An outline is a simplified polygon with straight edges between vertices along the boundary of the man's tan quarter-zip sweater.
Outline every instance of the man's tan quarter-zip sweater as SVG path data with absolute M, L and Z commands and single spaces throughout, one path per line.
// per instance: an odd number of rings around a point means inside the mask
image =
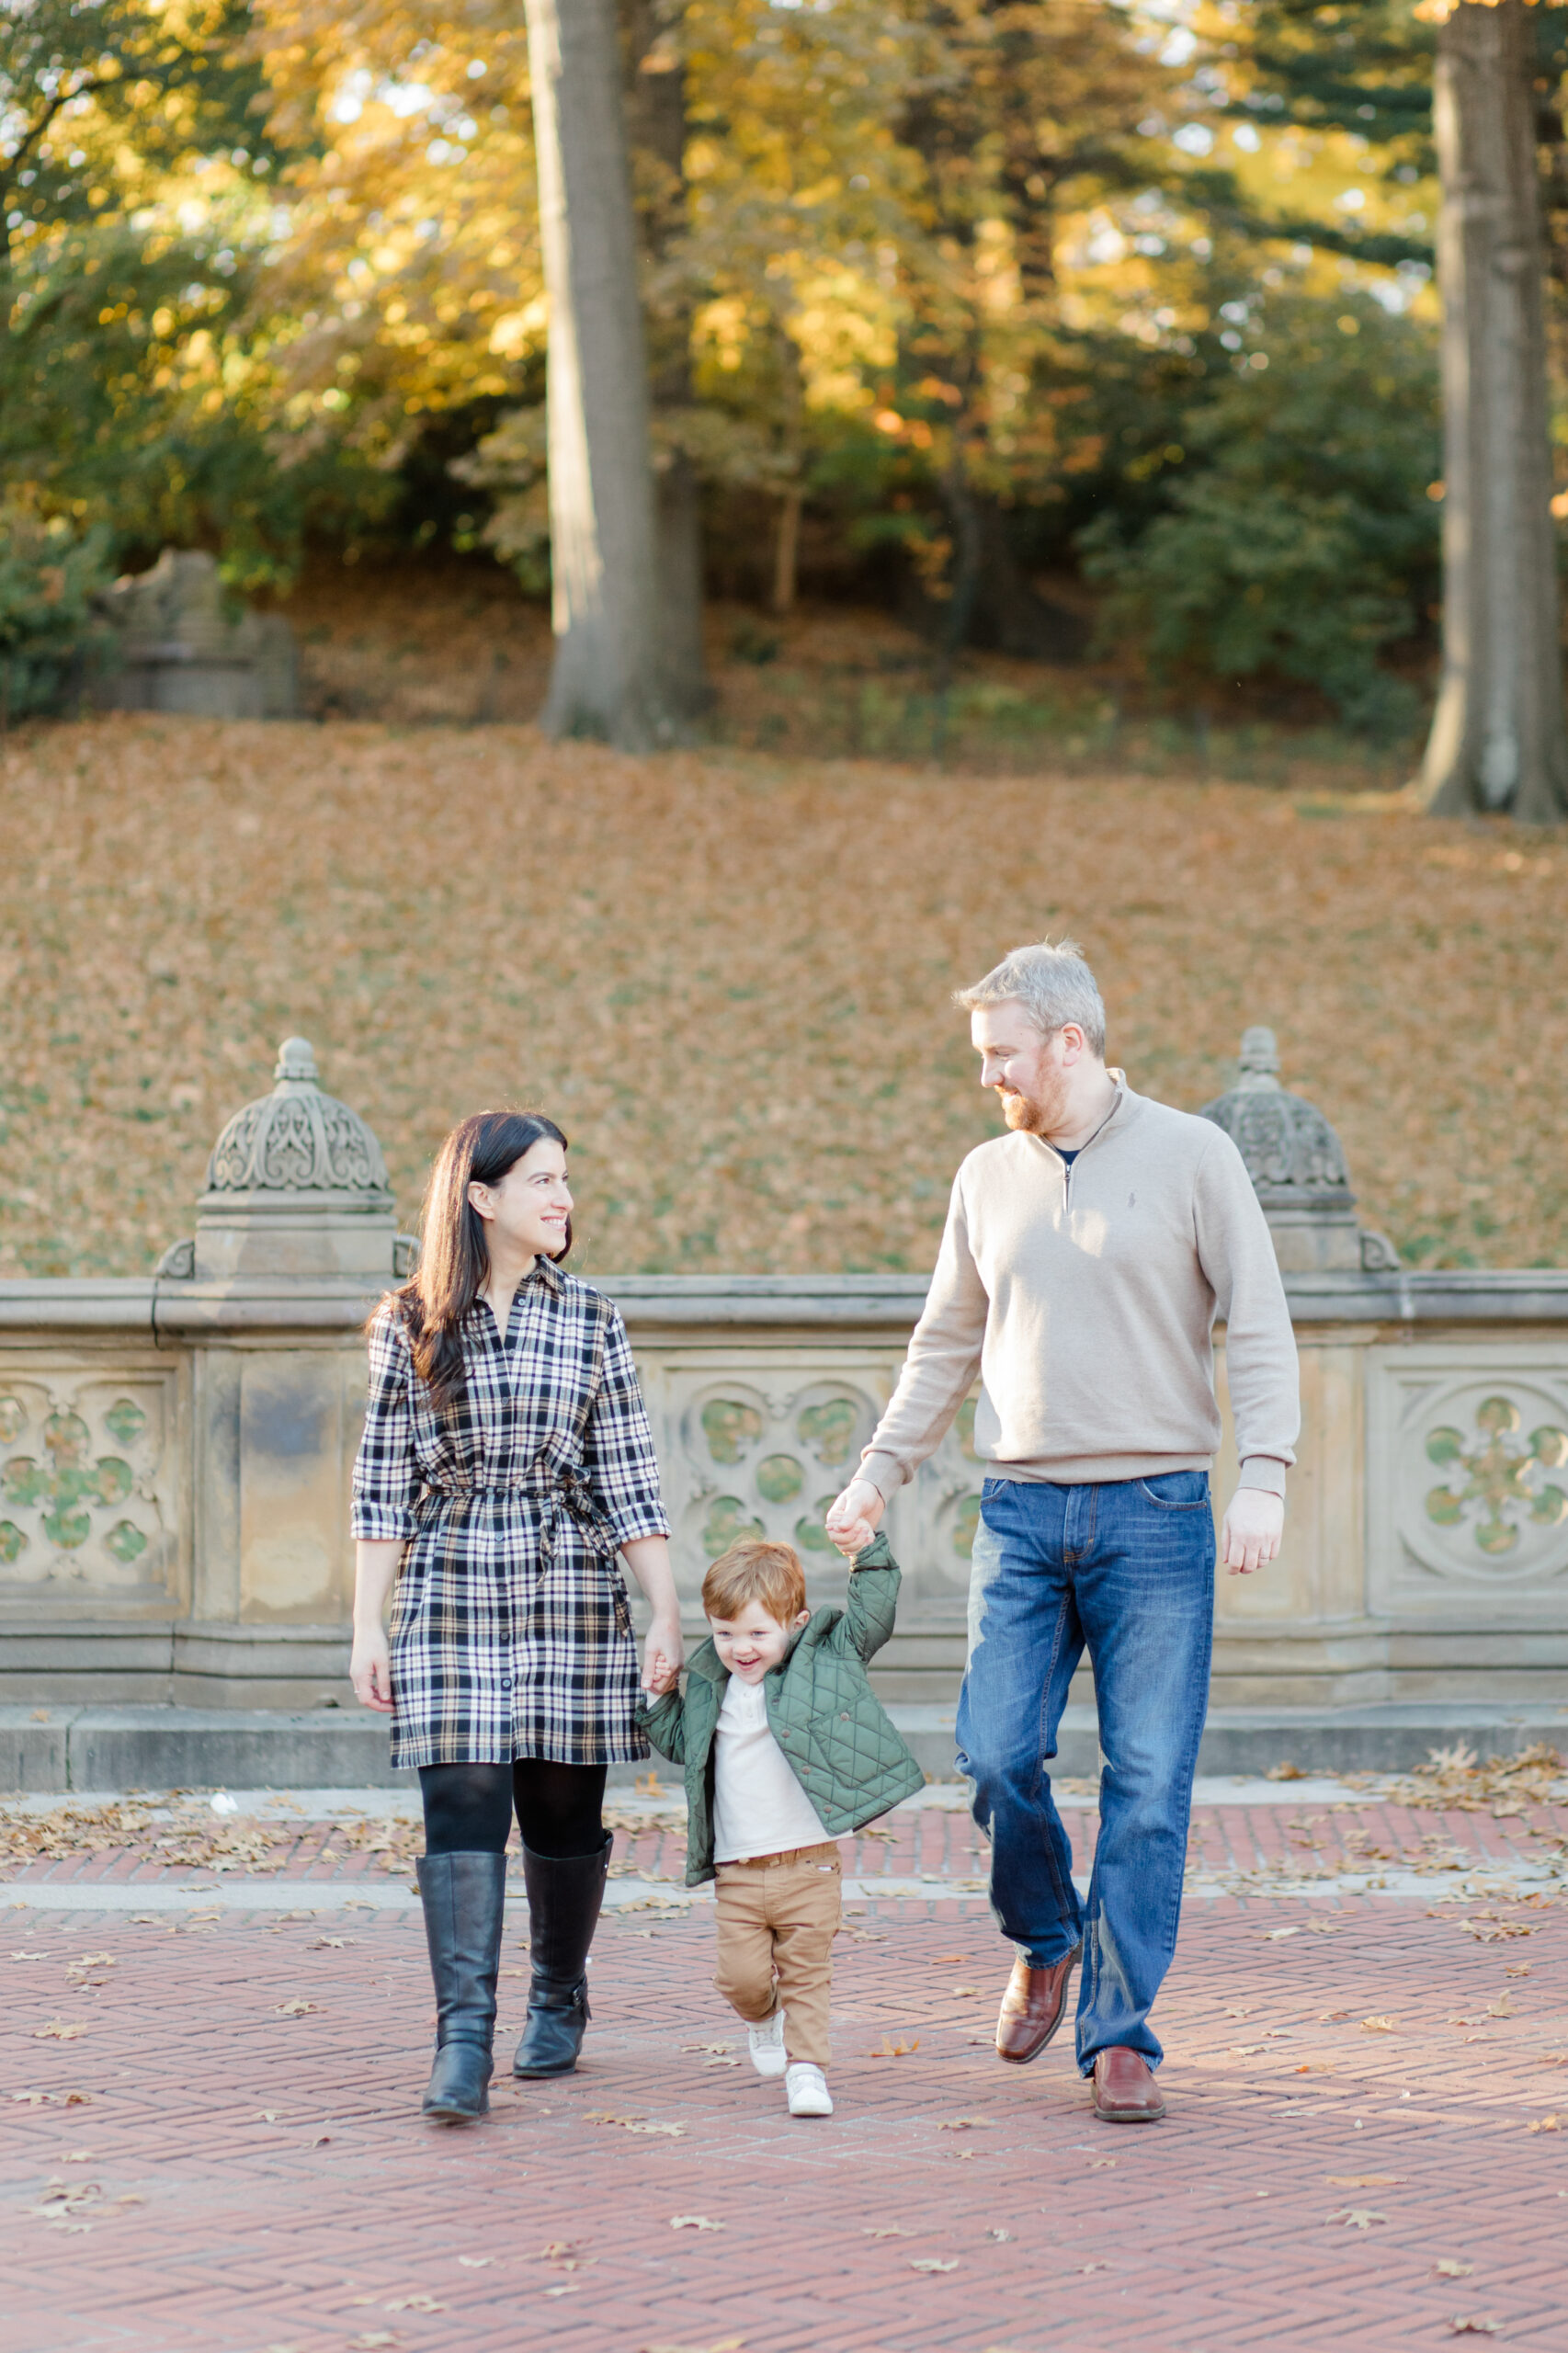
M 1137 1096 L 1114 1071 L 1118 1096 L 1105 1120 L 1069 1165 L 1040 1137 L 1014 1132 L 982 1144 L 960 1166 L 933 1281 L 894 1394 L 864 1456 L 863 1472 L 887 1498 L 912 1475 L 946 1433 L 978 1371 L 983 1383 L 973 1427 L 975 1449 L 992 1474 L 1012 1480 L 1071 1483 L 1120 1481 L 1210 1466 L 1222 1432 L 1213 1381 L 1212 1324 L 1222 1318 L 1242 1483 L 1282 1495 L 1300 1426 L 1298 1369 L 1291 1323 L 1268 1227 L 1237 1147 L 1214 1123 Z

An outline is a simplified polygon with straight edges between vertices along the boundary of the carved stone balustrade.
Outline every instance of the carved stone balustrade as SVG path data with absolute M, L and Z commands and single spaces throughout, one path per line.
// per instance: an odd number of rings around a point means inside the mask
M 408 1267 L 378 1142 L 354 1112 L 322 1091 L 308 1044 L 281 1048 L 274 1089 L 234 1116 L 215 1145 L 191 1240 L 145 1279 L 0 1281 L 0 1785 L 61 1786 L 70 1725 L 76 1783 L 364 1779 L 383 1776 L 384 1734 L 353 1709 L 345 1678 L 352 1565 L 347 1506 L 365 1391 L 362 1324 L 377 1296 Z M 1301 1356 L 1305 1427 L 1280 1562 L 1266 1575 L 1219 1581 L 1210 1757 L 1242 1758 L 1376 1762 L 1460 1733 L 1517 1745 L 1561 1719 L 1568 1651 L 1568 1271 L 1405 1270 L 1356 1224 L 1343 1152 L 1322 1116 L 1278 1086 L 1268 1033 L 1248 1033 L 1240 1086 L 1208 1108 L 1242 1145 L 1274 1228 Z M 707 1561 L 743 1532 L 787 1537 L 802 1552 L 813 1602 L 841 1595 L 844 1573 L 821 1535 L 821 1512 L 852 1467 L 896 1379 L 926 1279 L 894 1276 L 597 1278 L 625 1313 L 654 1424 L 689 1625 Z M 962 1666 L 965 1595 L 981 1482 L 970 1409 L 889 1514 L 890 1536 L 906 1572 L 897 1632 L 874 1670 L 932 1769 L 951 1769 L 951 1708 Z M 153 1721 L 208 1725 L 210 1771 L 147 1731 Z M 1063 1752 L 1079 1771 L 1093 1717 Z M 301 1730 L 335 1727 L 330 1756 Z M 1228 1439 L 1216 1489 L 1235 1474 Z

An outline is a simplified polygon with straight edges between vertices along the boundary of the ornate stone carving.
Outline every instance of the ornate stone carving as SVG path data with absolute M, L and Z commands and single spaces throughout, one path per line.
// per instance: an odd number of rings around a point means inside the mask
M 1237 1144 L 1265 1210 L 1272 1208 L 1348 1211 L 1354 1202 L 1345 1154 L 1334 1130 L 1317 1108 L 1280 1086 L 1278 1074 L 1280 1065 L 1273 1030 L 1255 1026 L 1243 1033 L 1238 1083 L 1225 1094 L 1201 1107 L 1200 1115 L 1223 1129 Z
M 272 1093 L 245 1106 L 228 1121 L 212 1149 L 207 1173 L 208 1194 L 308 1191 L 382 1197 L 391 1207 L 388 1175 L 379 1142 L 366 1123 L 347 1105 L 321 1092 L 312 1050 L 306 1040 L 292 1037 L 280 1046 Z
M 1425 1498 L 1426 1517 L 1441 1527 L 1469 1524 L 1478 1549 L 1492 1558 L 1516 1550 L 1524 1521 L 1552 1529 L 1568 1519 L 1568 1491 L 1545 1480 L 1541 1473 L 1568 1465 L 1568 1430 L 1544 1423 L 1520 1440 L 1521 1412 L 1507 1395 L 1492 1395 L 1477 1405 L 1471 1433 L 1443 1424 L 1427 1432 L 1426 1455 L 1448 1474 Z
M 171 1245 L 160 1257 L 154 1270 L 155 1279 L 163 1280 L 191 1280 L 195 1274 L 195 1243 L 193 1238 L 187 1238 Z
M 880 1358 L 780 1361 L 744 1351 L 724 1370 L 643 1363 L 655 1418 L 665 1498 L 676 1533 L 676 1575 L 685 1594 L 693 1596 L 708 1563 L 738 1540 L 765 1537 L 789 1542 L 802 1555 L 812 1602 L 842 1597 L 842 1569 L 823 1525 L 826 1508 L 851 1475 L 898 1372 L 901 1351 Z M 973 1405 L 963 1407 L 953 1432 L 889 1511 L 889 1533 L 910 1580 L 905 1595 L 955 1599 L 964 1590 L 979 1508 L 979 1474 L 972 1444 Z
M 382 1281 L 410 1262 L 398 1236 L 386 1167 L 378 1140 L 352 1108 L 322 1091 L 312 1047 L 304 1039 L 290 1038 L 279 1047 L 273 1091 L 237 1111 L 222 1131 L 210 1156 L 205 1191 L 199 1201 L 192 1271 L 203 1279 L 244 1276 L 353 1275 Z
M 1568 1378 L 1562 1358 L 1521 1347 L 1512 1363 L 1494 1346 L 1469 1352 L 1456 1344 L 1415 1342 L 1376 1354 L 1369 1370 L 1367 1455 L 1369 1597 L 1374 1610 L 1439 1614 L 1522 1605 L 1540 1608 L 1543 1586 L 1568 1585 Z
M 42 1376 L 24 1371 L 0 1377 L 0 1593 L 62 1586 L 84 1598 L 93 1591 L 164 1586 L 173 1563 L 159 1486 L 168 1377 Z
M 1400 1267 L 1397 1254 L 1383 1235 L 1362 1232 L 1356 1219 L 1347 1163 L 1337 1135 L 1323 1113 L 1306 1099 L 1282 1087 L 1278 1075 L 1280 1065 L 1273 1030 L 1253 1026 L 1243 1033 L 1238 1080 L 1229 1091 L 1201 1107 L 1199 1114 L 1225 1131 L 1239 1148 L 1271 1229 L 1282 1270 L 1391 1271 Z

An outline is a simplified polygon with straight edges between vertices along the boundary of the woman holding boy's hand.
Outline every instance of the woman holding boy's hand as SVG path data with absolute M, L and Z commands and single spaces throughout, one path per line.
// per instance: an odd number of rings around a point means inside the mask
M 353 1483 L 357 1570 L 352 1680 L 360 1703 L 392 1717 L 392 1763 L 420 1770 L 427 1851 L 417 1867 L 437 2005 L 437 2049 L 423 2110 L 445 2121 L 474 2118 L 487 2109 L 509 1829 L 517 1812 L 529 1906 L 532 1974 L 528 2020 L 513 2065 L 518 2076 L 561 2075 L 574 2067 L 587 2018 L 586 1960 L 601 1905 L 611 1844 L 601 1817 L 608 1764 L 649 1755 L 637 1722 L 640 1684 L 657 1694 L 674 1687 L 683 1660 L 681 1631 L 653 1442 L 620 1315 L 601 1293 L 560 1269 L 573 1241 L 563 1133 L 536 1114 L 483 1113 L 463 1121 L 444 1142 L 430 1183 L 418 1271 L 371 1321 L 369 1407 Z M 638 1581 L 653 1612 L 640 1667 L 620 1560 Z

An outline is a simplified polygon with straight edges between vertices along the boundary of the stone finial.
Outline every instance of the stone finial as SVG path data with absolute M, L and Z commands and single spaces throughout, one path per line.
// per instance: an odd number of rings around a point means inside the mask
M 1270 1226 L 1282 1271 L 1380 1271 L 1398 1265 L 1397 1256 L 1384 1236 L 1363 1231 L 1356 1218 L 1347 1162 L 1336 1133 L 1318 1108 L 1279 1085 L 1276 1033 L 1259 1025 L 1244 1031 L 1237 1081 L 1226 1093 L 1201 1107 L 1200 1115 L 1224 1130 L 1239 1148 Z
M 312 1045 L 302 1038 L 289 1038 L 279 1047 L 272 1092 L 244 1106 L 227 1121 L 210 1153 L 204 1191 L 199 1200 L 192 1274 L 199 1280 L 243 1275 L 344 1275 L 390 1278 L 394 1269 L 395 1216 L 384 1158 L 374 1132 L 349 1106 L 322 1091 Z
M 1274 1031 L 1267 1027 L 1253 1026 L 1243 1032 L 1239 1060 L 1240 1074 L 1238 1088 L 1259 1087 L 1277 1085 L 1280 1063 Z

